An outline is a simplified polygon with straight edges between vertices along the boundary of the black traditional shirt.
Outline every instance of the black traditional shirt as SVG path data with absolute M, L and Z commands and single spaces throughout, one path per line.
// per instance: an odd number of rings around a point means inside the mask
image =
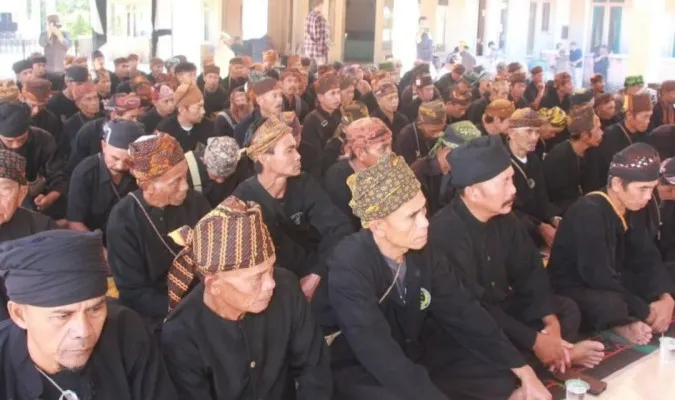
M 322 106 L 318 106 L 315 110 L 309 113 L 305 119 L 301 135 L 300 145 L 298 150 L 301 156 L 302 170 L 314 176 L 316 179 L 321 180 L 325 170 L 329 167 L 323 158 L 327 142 L 334 136 L 341 121 L 341 113 L 339 109 L 329 114 L 320 107 Z
M 207 139 L 213 137 L 217 136 L 214 123 L 210 120 L 204 119 L 200 123 L 193 125 L 191 129 L 187 131 L 179 124 L 178 117 L 174 115 L 163 119 L 157 126 L 157 130 L 171 135 L 179 142 L 184 152 L 193 151 L 198 143 L 207 144 Z
M 142 205 L 143 209 L 130 194 L 124 197 L 111 211 L 107 227 L 108 260 L 119 294 L 120 303 L 133 309 L 151 322 L 162 321 L 168 310 L 168 296 L 167 273 L 176 255 L 181 249 L 168 235 L 173 231 L 185 225 L 193 227 L 211 208 L 203 196 L 189 189 L 183 205 L 158 208 L 150 206 L 146 203 L 140 190 L 132 192 Z
M 331 399 L 332 385 L 327 348 L 322 332 L 315 322 L 313 315 L 294 275 L 283 269 L 277 269 L 273 272 L 276 283 L 273 296 L 267 309 L 257 314 L 247 314 L 238 321 L 224 320 L 204 304 L 204 286 L 200 284 L 173 310 L 163 325 L 161 342 L 168 369 L 182 400 L 251 399 L 285 400 L 289 399 L 324 400 Z
M 50 98 L 47 105 L 47 109 L 51 111 L 63 122 L 64 122 L 78 112 L 80 112 L 74 101 L 68 98 L 60 91 L 54 95 Z
M 436 141 L 435 139 L 426 139 L 415 121 L 404 127 L 401 131 L 394 147 L 394 152 L 403 157 L 408 165 L 412 165 L 417 160 L 426 157 Z
M 377 118 L 384 122 L 387 126 L 392 132 L 392 147 L 396 142 L 396 141 L 404 127 L 408 125 L 410 122 L 404 114 L 397 112 L 394 113 L 394 118 L 392 122 L 389 119 L 379 107 L 373 111 L 370 114 L 371 117 Z
M 348 205 L 352 198 L 352 193 L 346 183 L 347 178 L 355 172 L 347 159 L 343 159 L 332 165 L 326 172 L 324 179 L 324 185 L 326 192 L 334 204 L 350 219 L 354 231 L 358 231 L 361 227 L 361 220 L 353 214 L 353 209 Z
M 442 209 L 431 221 L 429 231 L 430 243 L 448 259 L 450 269 L 457 271 L 464 284 L 472 294 L 485 308 L 510 339 L 522 349 L 532 349 L 538 332 L 527 323 L 541 321 L 545 316 L 557 313 L 557 308 L 547 275 L 541 260 L 541 256 L 516 216 L 512 213 L 506 215 L 493 217 L 486 223 L 481 222 L 472 215 L 461 198 L 456 197 L 451 204 Z
M 74 390 L 81 400 L 143 400 L 154 399 L 179 400 L 160 353 L 138 315 L 132 311 L 119 305 L 109 303 L 106 320 L 95 348 L 83 370 L 78 372 L 65 371 L 50 377 L 59 383 L 66 382 L 74 386 L 63 386 L 64 390 Z M 0 399 L 31 400 L 37 399 L 57 400 L 61 394 L 48 384 L 35 367 L 28 352 L 26 331 L 17 326 L 10 320 L 0 323 L 0 379 L 3 383 L 0 387 Z

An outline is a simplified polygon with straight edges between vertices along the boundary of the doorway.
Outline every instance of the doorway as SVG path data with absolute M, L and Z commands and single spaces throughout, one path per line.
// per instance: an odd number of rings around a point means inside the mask
M 376 16 L 376 0 L 346 0 L 345 5 L 345 25 L 344 56 L 343 58 L 345 62 L 372 62 L 374 58 L 375 32 Z

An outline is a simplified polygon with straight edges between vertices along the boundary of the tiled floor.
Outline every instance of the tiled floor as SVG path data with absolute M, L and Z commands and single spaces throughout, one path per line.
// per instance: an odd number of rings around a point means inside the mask
M 675 364 L 664 365 L 660 363 L 660 356 L 658 351 L 643 358 L 623 369 L 604 379 L 608 384 L 607 390 L 597 399 L 618 400 L 670 400 L 675 399 Z

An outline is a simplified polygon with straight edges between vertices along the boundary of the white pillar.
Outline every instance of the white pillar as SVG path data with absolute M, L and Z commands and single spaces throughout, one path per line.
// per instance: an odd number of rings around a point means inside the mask
M 257 39 L 268 33 L 268 0 L 247 0 L 243 2 L 242 25 L 243 34 L 241 39 Z
M 448 23 L 445 35 L 445 42 L 447 46 L 447 50 L 452 51 L 458 45 L 460 41 L 465 41 L 470 48 L 471 52 L 475 53 L 477 40 L 479 7 L 478 0 L 449 0 L 447 10 L 447 19 Z
M 530 0 L 509 0 L 506 32 L 505 49 L 506 59 L 524 62 L 527 55 L 527 43 L 529 24 L 530 4 Z
M 191 6 L 186 7 L 184 0 L 171 0 L 173 12 L 172 19 L 172 27 L 173 33 L 172 37 L 173 43 L 173 51 L 172 55 L 185 55 L 189 61 L 198 65 L 201 64 L 201 46 L 204 42 L 204 10 L 201 2 L 197 2 Z
M 493 41 L 498 47 L 500 35 L 504 28 L 501 23 L 501 14 L 504 4 L 502 0 L 487 0 L 486 3 L 485 13 L 484 34 L 484 49 L 487 49 L 488 42 Z
M 629 34 L 628 53 L 628 75 L 643 75 L 646 82 L 651 83 L 660 82 L 660 66 L 662 61 L 661 46 L 664 27 L 669 25 L 666 19 L 666 0 L 651 0 L 647 2 L 640 2 L 640 7 L 636 6 L 636 1 L 633 2 L 628 23 Z
M 406 71 L 412 68 L 417 56 L 416 49 L 418 22 L 420 13 L 417 1 L 403 0 L 394 0 L 393 19 L 392 52 L 395 58 L 401 61 L 402 67 L 402 71 Z

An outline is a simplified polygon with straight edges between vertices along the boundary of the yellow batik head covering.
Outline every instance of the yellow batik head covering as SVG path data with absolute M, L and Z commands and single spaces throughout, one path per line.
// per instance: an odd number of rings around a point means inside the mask
M 367 228 L 371 221 L 384 218 L 398 209 L 405 203 L 414 198 L 420 190 L 420 184 L 416 177 L 403 158 L 392 153 L 387 153 L 376 164 L 352 175 L 346 180 L 352 194 L 352 198 L 349 204 L 356 216 L 360 218 L 363 227 Z

